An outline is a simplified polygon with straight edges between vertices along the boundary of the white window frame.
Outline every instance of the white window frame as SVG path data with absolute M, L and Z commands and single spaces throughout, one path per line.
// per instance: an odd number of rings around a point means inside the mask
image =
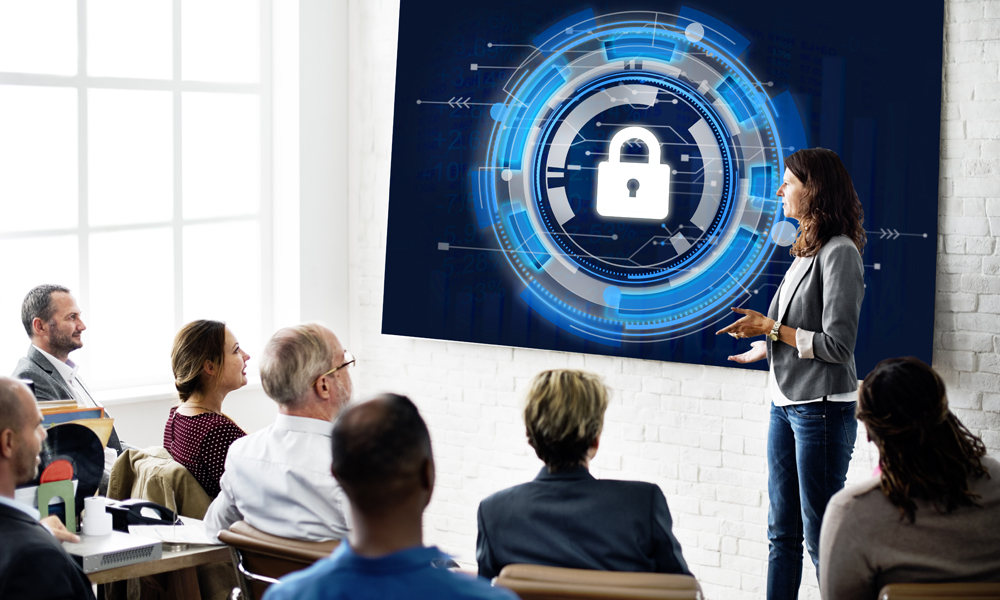
M 111 77 L 92 77 L 87 74 L 87 0 L 77 0 L 77 74 L 73 76 L 0 72 L 0 85 L 52 87 L 75 89 L 77 93 L 78 193 L 78 225 L 70 228 L 0 233 L 0 239 L 27 239 L 61 235 L 76 235 L 79 249 L 79 289 L 73 291 L 83 307 L 90 306 L 90 271 L 89 244 L 91 234 L 171 227 L 173 235 L 174 331 L 178 330 L 184 325 L 183 304 L 183 232 L 186 225 L 257 222 L 259 234 L 261 333 L 273 331 L 274 317 L 274 274 L 273 129 L 272 0 L 259 0 L 259 83 L 222 83 L 183 81 L 181 77 L 181 0 L 172 1 L 172 75 L 170 80 Z M 91 89 L 166 91 L 171 92 L 173 116 L 173 212 L 169 221 L 99 226 L 90 226 L 88 195 L 88 97 Z M 260 201 L 257 214 L 185 220 L 182 210 L 182 96 L 183 92 L 203 92 L 253 95 L 259 98 Z M 176 395 L 168 381 L 164 383 L 140 388 L 113 387 L 97 390 L 98 398 L 108 401 L 142 398 L 152 400 Z

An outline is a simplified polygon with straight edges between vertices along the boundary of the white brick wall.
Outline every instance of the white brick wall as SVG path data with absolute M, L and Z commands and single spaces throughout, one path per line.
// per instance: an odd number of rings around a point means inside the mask
M 382 336 L 380 332 L 398 4 L 391 0 L 350 1 L 350 205 L 351 341 L 360 363 L 354 377 L 360 395 L 386 389 L 407 394 L 418 403 L 432 430 L 439 482 L 425 521 L 426 540 L 454 554 L 463 563 L 474 563 L 477 504 L 488 493 L 532 478 L 541 465 L 526 442 L 518 410 L 529 378 L 543 368 L 579 367 L 601 373 L 614 391 L 600 451 L 593 465 L 596 476 L 656 482 L 666 494 L 687 560 L 710 598 L 736 600 L 763 597 L 766 566 L 766 377 L 761 372 Z M 996 452 L 1000 446 L 1000 214 L 1000 0 L 947 3 L 943 89 L 939 239 L 934 365 L 948 382 L 953 411 Z M 866 478 L 875 464 L 873 452 L 861 430 L 848 481 Z M 814 572 L 806 560 L 802 598 L 818 598 Z

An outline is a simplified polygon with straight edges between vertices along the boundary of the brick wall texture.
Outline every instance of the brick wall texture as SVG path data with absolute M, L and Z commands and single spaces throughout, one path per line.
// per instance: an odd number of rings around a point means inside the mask
M 528 379 L 544 368 L 583 368 L 603 375 L 612 392 L 601 448 L 591 468 L 597 477 L 651 481 L 664 490 L 686 558 L 709 598 L 736 600 L 764 597 L 766 566 L 766 374 L 732 369 L 383 336 L 380 332 L 388 195 L 398 3 L 391 0 L 350 0 L 349 108 L 351 153 L 349 169 L 351 348 L 360 359 L 354 377 L 359 396 L 385 390 L 407 394 L 417 402 L 431 429 L 437 468 L 437 488 L 425 518 L 425 542 L 436 544 L 466 565 L 475 564 L 476 512 L 479 501 L 492 492 L 533 478 L 541 464 L 526 442 L 520 411 Z M 1000 60 L 1000 1 L 947 1 L 945 25 L 937 283 L 933 365 L 947 380 L 952 409 L 972 431 L 982 436 L 992 453 L 1000 450 Z M 848 482 L 868 478 L 877 460 L 861 429 Z M 815 575 L 807 559 L 801 598 L 819 598 Z

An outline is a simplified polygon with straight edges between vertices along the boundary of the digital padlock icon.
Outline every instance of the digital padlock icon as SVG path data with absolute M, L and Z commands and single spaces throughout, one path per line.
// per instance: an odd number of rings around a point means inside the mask
M 598 182 L 596 210 L 603 217 L 662 220 L 667 217 L 669 210 L 669 186 L 671 170 L 669 165 L 661 164 L 661 151 L 659 141 L 653 133 L 643 127 L 627 127 L 617 132 L 609 143 L 609 160 L 598 164 Z M 633 139 L 639 139 L 648 147 L 648 159 L 646 163 L 621 163 L 621 152 L 626 142 Z

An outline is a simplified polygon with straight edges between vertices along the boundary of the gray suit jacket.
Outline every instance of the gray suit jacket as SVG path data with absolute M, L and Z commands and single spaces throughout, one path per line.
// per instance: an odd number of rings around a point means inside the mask
M 826 243 L 815 256 L 799 259 L 804 262 L 793 279 L 785 278 L 779 287 L 787 296 L 785 306 L 780 308 L 776 292 L 768 311 L 768 317 L 788 326 L 814 332 L 813 345 L 814 359 L 801 359 L 797 349 L 785 343 L 767 341 L 767 356 L 782 394 L 792 401 L 811 400 L 829 395 L 850 392 L 857 389 L 857 376 L 854 355 L 861 305 L 864 295 L 863 264 L 857 248 L 847 236 L 837 236 Z
M 70 385 L 59 373 L 47 358 L 32 345 L 27 356 L 20 359 L 11 377 L 30 380 L 34 383 L 35 395 L 36 399 L 40 401 L 51 400 L 65 400 L 74 398 Z M 122 450 L 121 444 L 115 429 L 113 429 L 107 447 L 115 449 L 119 454 Z

